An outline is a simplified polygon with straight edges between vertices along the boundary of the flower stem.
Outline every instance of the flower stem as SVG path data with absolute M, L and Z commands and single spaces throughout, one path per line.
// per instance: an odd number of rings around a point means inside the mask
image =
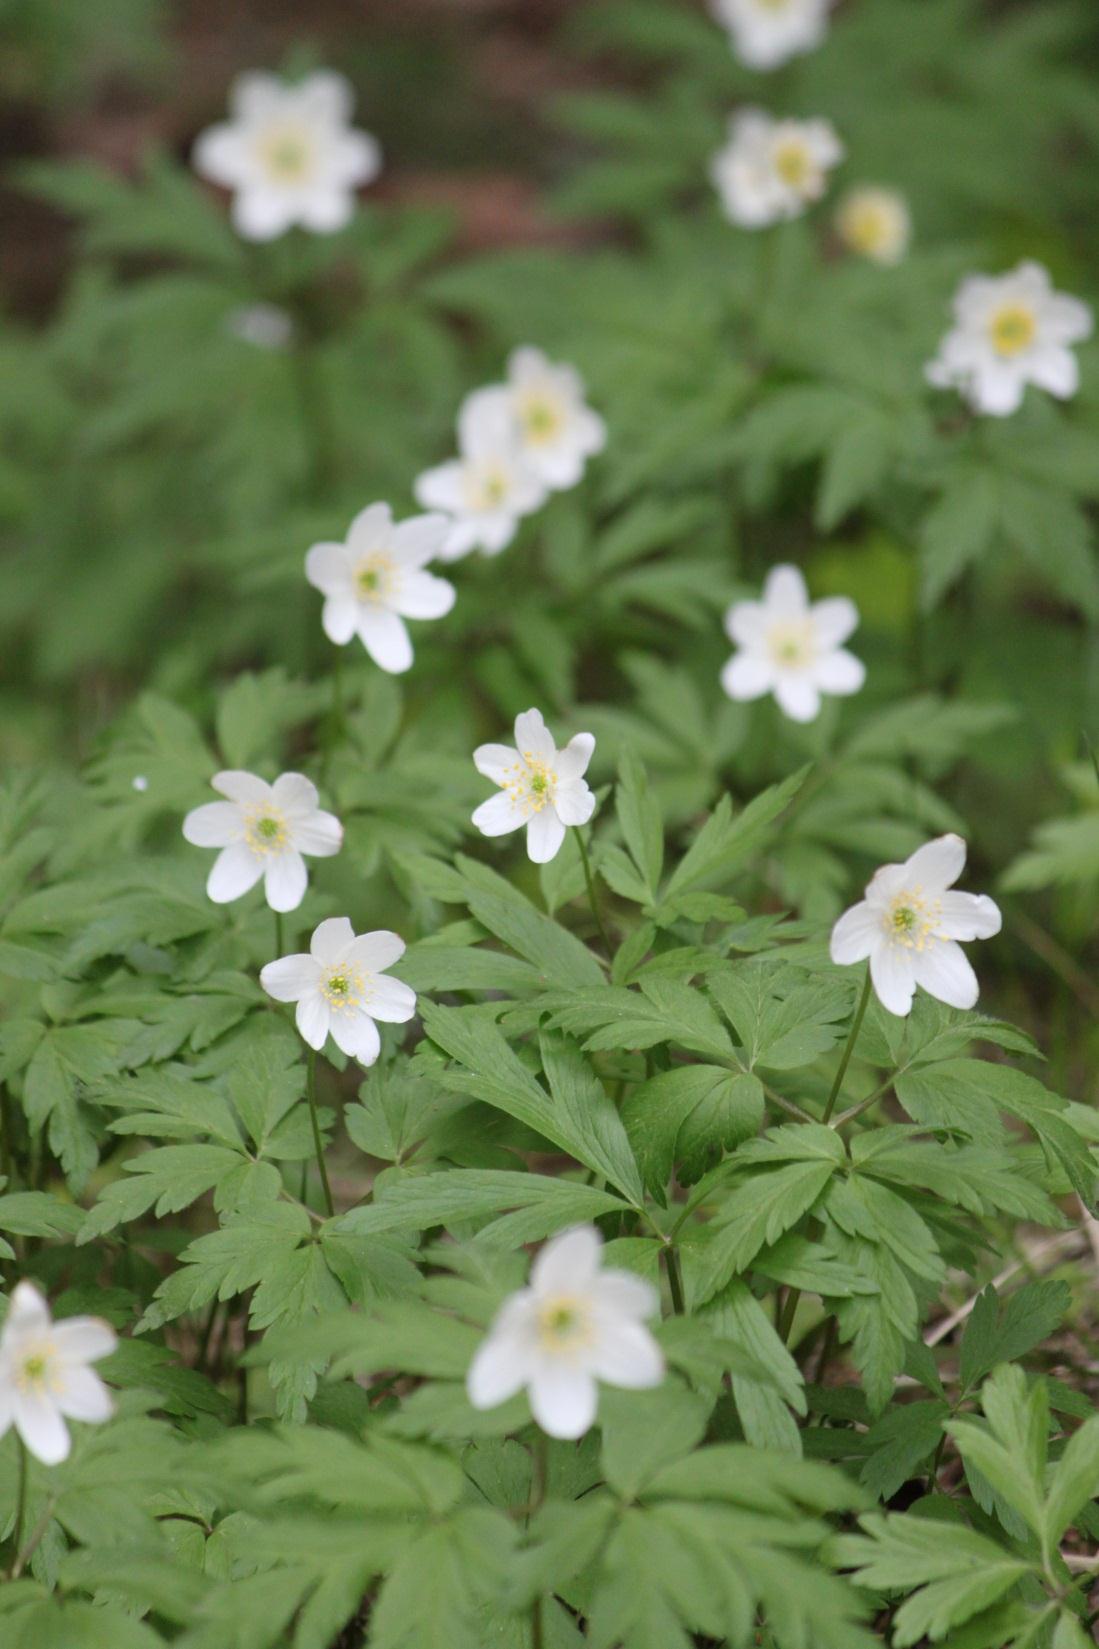
M 545 1499 L 548 1470 L 548 1442 L 546 1436 L 539 1430 L 532 1452 L 531 1484 L 527 1515 L 534 1515 L 542 1506 Z M 531 1649 L 544 1649 L 543 1595 L 540 1591 L 531 1602 Z
M 15 1518 L 13 1532 L 13 1558 L 9 1578 L 14 1579 L 18 1573 L 25 1518 L 28 1468 L 28 1462 L 26 1446 L 18 1432 L 16 1436 L 17 1458 L 17 1480 Z
M 281 958 L 285 955 L 284 942 L 284 934 L 282 913 L 274 910 L 275 946 L 275 958 Z
M 334 1215 L 335 1209 L 325 1161 L 323 1146 L 320 1132 L 316 1101 L 316 1051 L 310 1047 L 307 1069 L 307 1093 L 316 1158 L 322 1185 L 327 1213 L 329 1217 Z
M 669 1244 L 663 1248 L 663 1252 L 674 1314 L 683 1316 L 685 1308 L 682 1274 L 678 1255 L 673 1245 Z
M 868 966 L 858 1005 L 846 1043 L 821 1120 L 824 1124 L 830 1121 L 856 1044 L 868 1004 L 871 990 L 871 977 Z
M 590 859 L 582 830 L 578 828 L 576 835 L 584 873 L 589 903 L 600 937 L 608 962 L 613 958 L 613 950 L 602 917 L 596 895 Z

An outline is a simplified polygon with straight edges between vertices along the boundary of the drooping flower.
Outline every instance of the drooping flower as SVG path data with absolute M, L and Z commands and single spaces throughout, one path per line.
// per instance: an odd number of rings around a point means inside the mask
M 344 646 L 357 634 L 373 661 L 385 671 L 398 674 L 411 668 L 414 653 L 404 619 L 435 619 L 449 612 L 455 601 L 454 585 L 423 570 L 429 561 L 442 555 L 450 528 L 447 518 L 438 514 L 417 516 L 395 524 L 388 504 L 376 503 L 359 512 L 352 523 L 345 543 L 325 542 L 313 545 L 306 557 L 306 579 L 325 596 L 321 623 L 331 641 Z
M 363 1066 L 370 1066 L 379 1058 L 380 1042 L 376 1021 L 403 1023 L 414 1017 L 417 996 L 409 986 L 384 972 L 404 954 L 405 942 L 394 932 L 378 930 L 357 936 L 346 916 L 321 921 L 311 937 L 309 953 L 292 954 L 267 964 L 260 972 L 261 985 L 274 1000 L 297 1003 L 295 1017 L 299 1032 L 310 1047 L 319 1051 L 330 1033 L 340 1050 Z
M 713 0 L 713 10 L 718 20 L 730 31 L 732 49 L 743 64 L 757 70 L 773 70 L 793 57 L 816 49 L 825 39 L 832 0 Z
M 822 695 L 850 695 L 860 690 L 866 675 L 862 662 L 841 645 L 858 625 L 858 609 L 848 597 L 833 597 L 811 604 L 802 574 L 795 566 L 779 565 L 769 572 L 761 600 L 732 603 L 725 616 L 726 631 L 738 650 L 722 670 L 721 683 L 729 698 L 747 702 L 771 692 L 785 715 L 798 722 L 810 722 L 819 714 Z
M 47 1466 L 66 1460 L 72 1445 L 65 1418 L 91 1423 L 107 1421 L 113 1412 L 113 1402 L 105 1385 L 89 1365 L 115 1351 L 118 1341 L 110 1324 L 96 1317 L 78 1316 L 54 1323 L 46 1299 L 32 1283 L 21 1280 L 13 1290 L 0 1337 L 0 1437 L 13 1425 L 29 1451 Z
M 1087 303 L 1053 290 L 1048 272 L 1039 264 L 1027 261 L 1000 277 L 973 276 L 962 282 L 953 302 L 955 325 L 943 338 L 937 355 L 926 367 L 926 378 L 937 387 L 956 387 L 975 412 L 1006 417 L 1020 408 L 1026 384 L 1032 384 L 1063 400 L 1076 394 L 1080 368 L 1070 346 L 1086 339 L 1093 329 L 1093 314 Z
M 229 101 L 231 119 L 201 132 L 193 149 L 193 164 L 201 176 L 234 192 L 231 214 L 235 229 L 248 240 L 271 241 L 296 224 L 315 233 L 332 232 L 346 226 L 354 209 L 354 189 L 371 181 L 380 171 L 381 155 L 376 139 L 349 126 L 354 98 L 349 83 L 339 74 L 319 70 L 293 86 L 262 70 L 239 75 L 231 89 Z
M 302 856 L 327 857 L 336 854 L 342 845 L 343 829 L 337 817 L 319 808 L 318 790 L 309 779 L 298 773 L 283 773 L 272 785 L 252 773 L 234 770 L 216 773 L 210 784 L 228 800 L 201 805 L 187 814 L 182 827 L 184 838 L 194 846 L 222 849 L 211 870 L 205 891 L 217 903 L 231 902 L 249 891 L 263 877 L 267 905 L 281 913 L 298 908 L 307 889 L 307 870 Z
M 495 1408 L 526 1387 L 535 1421 L 551 1437 L 568 1440 L 580 1438 L 596 1420 L 599 1381 L 632 1390 L 656 1387 L 664 1377 L 664 1356 L 644 1320 L 659 1313 L 657 1290 L 630 1271 L 600 1268 L 602 1240 L 593 1226 L 575 1227 L 549 1240 L 533 1263 L 529 1286 L 511 1295 L 499 1312 L 467 1373 L 467 1393 L 475 1409 Z
M 557 491 L 575 486 L 582 477 L 587 459 L 604 449 L 607 429 L 602 418 L 587 406 L 584 381 L 573 366 L 550 362 L 541 350 L 527 346 L 513 351 L 508 362 L 508 384 L 480 391 L 482 402 L 492 395 L 503 400 L 513 421 L 517 443 L 527 464 L 547 488 Z
M 844 244 L 852 251 L 883 266 L 894 266 L 902 260 L 907 250 L 911 236 L 911 219 L 906 200 L 897 190 L 866 184 L 848 191 L 840 202 L 835 218 L 836 230 Z
M 962 1009 L 973 1008 L 979 996 L 978 981 L 958 942 L 989 938 L 1001 931 L 1001 913 L 991 897 L 952 891 L 966 861 L 966 844 L 957 834 L 947 834 L 922 846 L 903 863 L 881 866 L 865 889 L 865 899 L 847 911 L 834 925 L 830 946 L 832 961 L 844 966 L 868 959 L 873 987 L 884 1008 L 900 1017 L 909 1014 L 917 986 L 945 1004 Z
M 829 170 L 843 158 L 844 148 L 830 122 L 819 119 L 803 121 L 788 119 L 777 120 L 763 110 L 749 107 L 730 118 L 728 141 L 711 162 L 711 175 L 729 220 L 742 227 L 757 228 L 800 216 L 807 206 L 824 195 Z
M 484 744 L 473 752 L 476 769 L 501 787 L 501 792 L 479 806 L 472 815 L 472 822 L 485 836 L 496 837 L 526 826 L 528 857 L 537 864 L 552 861 L 563 843 L 566 827 L 584 825 L 592 816 L 596 799 L 584 779 L 596 742 L 590 733 L 577 733 L 562 750 L 558 750 L 539 710 L 531 709 L 517 716 L 514 730 L 517 749 L 501 744 Z
M 421 473 L 413 489 L 418 502 L 426 508 L 444 511 L 452 523 L 441 554 L 443 560 L 456 560 L 479 548 L 487 555 L 497 555 L 512 541 L 521 518 L 539 508 L 546 499 L 546 487 L 528 461 L 519 441 L 510 398 L 495 387 L 474 392 L 465 400 L 458 419 L 459 457 Z

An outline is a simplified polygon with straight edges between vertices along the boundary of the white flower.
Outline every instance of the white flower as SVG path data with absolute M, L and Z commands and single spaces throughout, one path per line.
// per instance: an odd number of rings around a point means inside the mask
M 281 351 L 289 347 L 294 335 L 293 318 L 284 308 L 270 303 L 257 303 L 239 307 L 231 311 L 226 319 L 226 329 L 230 335 L 257 348 L 268 351 Z
M 184 838 L 195 846 L 222 849 L 210 872 L 205 891 L 216 903 L 228 903 L 247 893 L 263 876 L 266 901 L 274 911 L 287 912 L 299 907 L 307 888 L 307 873 L 302 854 L 324 858 L 338 853 L 344 832 L 337 817 L 318 808 L 318 791 L 309 779 L 298 773 L 283 773 L 272 785 L 248 772 L 233 770 L 216 773 L 210 784 L 228 800 L 203 805 L 186 814 L 182 827 Z
M 832 0 L 713 0 L 713 9 L 717 18 L 730 31 L 733 50 L 746 66 L 759 70 L 770 70 L 778 67 L 794 56 L 814 50 L 824 40 Z
M 352 523 L 345 543 L 326 542 L 313 545 L 306 557 L 306 579 L 325 596 L 322 619 L 325 632 L 335 644 L 346 645 L 356 633 L 374 662 L 385 671 L 398 674 L 412 667 L 413 651 L 404 619 L 433 619 L 446 615 L 454 605 L 455 591 L 452 584 L 423 570 L 427 562 L 442 553 L 450 528 L 443 515 L 421 515 L 395 525 L 389 505 L 380 502 L 361 511 Z
M 603 450 L 606 443 L 606 427 L 602 419 L 586 405 L 584 381 L 571 365 L 551 363 L 538 348 L 526 347 L 514 351 L 508 361 L 508 384 L 480 392 L 485 401 L 492 394 L 503 400 L 513 421 L 517 442 L 528 466 L 551 491 L 569 488 L 581 481 L 587 459 Z
M 939 387 L 956 387 L 977 413 L 1008 416 L 1019 408 L 1028 382 L 1062 399 L 1073 396 L 1079 384 L 1078 363 L 1069 346 L 1087 338 L 1093 329 L 1092 311 L 1082 300 L 1053 291 L 1047 270 L 1035 262 L 1023 262 L 1013 271 L 999 277 L 974 276 L 963 281 L 954 299 L 955 326 L 942 340 L 937 357 L 925 368 L 928 381 Z
M 722 670 L 721 683 L 729 698 L 745 701 L 772 693 L 783 712 L 794 721 L 811 722 L 820 712 L 821 695 L 850 695 L 860 690 L 865 678 L 864 664 L 841 645 L 859 624 L 856 605 L 847 597 L 834 597 L 810 604 L 803 576 L 795 566 L 779 565 L 769 572 L 761 600 L 732 603 L 725 616 L 725 628 L 738 650 Z
M 383 972 L 402 956 L 406 945 L 397 934 L 381 929 L 357 937 L 348 918 L 338 917 L 321 922 L 312 935 L 309 954 L 293 954 L 267 964 L 260 973 L 261 986 L 277 1001 L 296 1002 L 296 1024 L 308 1046 L 320 1051 L 329 1033 L 343 1053 L 367 1067 L 377 1060 L 381 1044 L 375 1021 L 405 1023 L 415 1014 L 416 996 L 410 987 Z
M 480 805 L 472 815 L 472 822 L 486 837 L 508 834 L 526 824 L 528 857 L 537 864 L 553 860 L 564 839 L 566 827 L 584 825 L 592 816 L 596 799 L 583 778 L 594 750 L 595 738 L 589 733 L 577 733 L 563 750 L 557 750 L 540 711 L 532 708 L 515 718 L 516 749 L 500 744 L 486 744 L 476 748 L 473 759 L 477 770 L 500 786 L 502 792 Z
M 905 198 L 897 190 L 869 185 L 851 189 L 843 198 L 836 212 L 835 223 L 840 238 L 849 249 L 883 266 L 897 265 L 905 255 L 911 236 L 911 219 Z
M 71 1442 L 65 1418 L 95 1423 L 109 1419 L 114 1410 L 108 1389 L 88 1365 L 114 1352 L 118 1338 L 108 1323 L 95 1317 L 80 1316 L 53 1323 L 47 1301 L 32 1284 L 23 1280 L 14 1288 L 0 1338 L 0 1437 L 13 1425 L 32 1455 L 47 1465 L 55 1465 L 69 1456 Z
M 535 1421 L 550 1436 L 568 1440 L 580 1438 L 595 1421 L 598 1400 L 597 1381 L 634 1390 L 657 1386 L 665 1376 L 662 1352 L 643 1320 L 659 1313 L 657 1290 L 641 1278 L 625 1270 L 600 1270 L 601 1238 L 595 1229 L 587 1225 L 569 1230 L 549 1240 L 533 1263 L 529 1286 L 511 1295 L 499 1312 L 467 1373 L 467 1393 L 475 1409 L 493 1409 L 526 1387 Z
M 423 472 L 415 482 L 414 493 L 420 505 L 445 511 L 451 518 L 451 528 L 441 555 L 444 560 L 457 560 L 479 546 L 488 556 L 498 554 L 513 540 L 520 518 L 539 508 L 545 502 L 546 488 L 520 448 L 509 397 L 494 387 L 473 392 L 464 403 L 458 419 L 459 458 Z
M 810 203 L 820 198 L 825 191 L 828 170 L 843 158 L 844 148 L 828 120 L 776 120 L 764 111 L 752 108 L 741 111 L 730 119 L 728 143 L 712 158 L 710 175 L 719 193 L 727 216 L 740 227 L 757 228 L 799 216 Z
M 195 169 L 207 179 L 234 191 L 232 218 L 237 231 L 248 240 L 272 240 L 296 224 L 319 234 L 344 228 L 353 213 L 355 188 L 372 180 L 381 168 L 380 146 L 372 136 L 349 126 L 353 103 L 351 87 L 341 75 L 322 70 L 292 86 L 265 72 L 250 72 L 237 77 L 229 96 L 231 119 L 201 132 L 192 152 Z
M 966 843 L 953 833 L 924 844 L 903 863 L 881 866 L 865 889 L 865 899 L 847 911 L 835 924 L 831 938 L 831 959 L 842 966 L 868 959 L 873 986 L 885 1009 L 899 1016 L 908 1015 L 918 985 L 940 1001 L 960 1009 L 973 1008 L 980 994 L 977 979 L 958 942 L 991 937 L 1001 930 L 1001 912 L 990 897 L 950 891 L 965 865 Z

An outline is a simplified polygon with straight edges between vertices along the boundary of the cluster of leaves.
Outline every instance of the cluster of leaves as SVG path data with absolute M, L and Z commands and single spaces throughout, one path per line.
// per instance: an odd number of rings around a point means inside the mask
M 1062 1280 L 1020 1282 L 1033 1227 L 1056 1256 L 1096 1186 L 1094 1111 L 1063 1096 L 1027 1031 L 920 999 L 906 1022 L 871 1005 L 846 1064 L 861 978 L 827 959 L 827 924 L 874 867 L 944 830 L 966 830 L 1019 891 L 1068 886 L 1067 938 L 1089 922 L 1096 876 L 1094 771 L 1067 767 L 1080 818 L 1050 821 L 1041 763 L 1075 753 L 1099 602 L 1091 512 L 1096 496 L 1094 359 L 1071 406 L 1034 401 L 1003 427 L 973 426 L 921 383 L 957 275 L 1036 249 L 1081 293 L 1093 230 L 1079 226 L 1099 133 L 1086 75 L 1085 0 L 1008 7 L 990 23 L 971 0 L 881 0 L 844 7 L 827 48 L 766 83 L 769 105 L 841 123 L 852 177 L 894 182 L 910 195 L 918 233 L 911 258 L 888 273 L 840 257 L 816 218 L 752 240 L 722 221 L 704 179 L 728 107 L 763 95 L 701 14 L 667 0 L 575 7 L 571 48 L 614 63 L 632 89 L 567 99 L 557 112 L 576 161 L 555 197 L 562 215 L 612 221 L 600 247 L 458 260 L 444 213 L 370 206 L 338 237 L 246 249 L 180 162 L 152 155 L 134 180 L 88 164 L 35 164 L 18 181 L 74 219 L 80 256 L 47 330 L 0 330 L 0 610 L 6 638 L 0 745 L 14 770 L 0 787 L 0 1263 L 48 1288 L 58 1312 L 96 1311 L 123 1332 L 105 1373 L 120 1410 L 51 1471 L 32 1464 L 23 1517 L 15 1438 L 0 1441 L 0 1640 L 14 1649 L 677 1649 L 708 1642 L 796 1649 L 946 1643 L 959 1649 L 1078 1649 L 1089 1640 L 1087 1543 L 1099 1536 L 1099 1434 L 1085 1383 L 1041 1353 L 1071 1309 Z M 553 499 L 501 559 L 455 567 L 458 600 L 399 684 L 350 654 L 334 674 L 301 560 L 374 496 L 409 510 L 413 477 L 448 449 L 458 399 L 527 340 L 580 365 L 612 436 L 582 489 Z M 337 1208 L 324 1213 L 301 1039 L 257 985 L 277 935 L 259 895 L 214 907 L 178 824 L 220 766 L 310 773 L 347 832 L 286 927 L 288 951 L 332 913 L 410 941 L 396 972 L 420 994 L 416 1027 L 387 1027 L 376 1067 L 320 1062 L 317 1122 Z M 582 1220 L 599 1225 L 609 1259 L 660 1285 L 668 1379 L 653 1393 L 603 1391 L 598 1426 L 579 1446 L 542 1440 L 521 1396 L 486 1414 L 470 1408 L 463 1379 L 482 1332 L 525 1272 L 524 1248 Z M 812 584 L 859 600 L 868 691 L 803 728 L 720 695 L 723 607 L 813 544 Z M 594 912 L 575 836 L 541 869 L 472 841 L 468 815 L 485 794 L 469 752 L 533 702 L 559 727 L 595 732 Z M 247 319 L 260 302 L 282 311 L 286 340 L 266 348 Z M 54 25 L 70 48 L 83 11 L 66 5 Z M 150 27 L 160 10 L 115 3 Z

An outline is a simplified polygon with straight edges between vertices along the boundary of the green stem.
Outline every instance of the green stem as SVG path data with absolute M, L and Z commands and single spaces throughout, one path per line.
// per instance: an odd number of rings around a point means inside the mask
M 678 1255 L 674 1247 L 669 1243 L 663 1250 L 674 1314 L 684 1316 L 685 1306 L 681 1268 Z
M 548 1472 L 548 1440 L 540 1430 L 536 1437 L 532 1453 L 531 1486 L 527 1509 L 528 1517 L 535 1515 L 541 1508 L 545 1500 Z M 531 1602 L 531 1649 L 544 1649 L 543 1595 L 540 1591 Z
M 275 958 L 281 958 L 285 955 L 284 940 L 284 931 L 282 913 L 274 910 L 275 946 Z
M 334 1215 L 335 1209 L 325 1161 L 316 1103 L 316 1051 L 310 1047 L 307 1070 L 307 1093 L 316 1158 L 322 1185 L 327 1213 L 329 1217 Z
M 13 1580 L 17 1575 L 22 1544 L 26 1507 L 28 1467 L 28 1460 L 26 1447 L 21 1436 L 16 1434 L 17 1456 L 17 1481 L 15 1518 L 13 1532 L 13 1559 L 10 1576 Z
M 792 1330 L 797 1309 L 801 1296 L 801 1288 L 791 1287 L 788 1291 L 785 1303 L 777 1327 L 777 1332 L 784 1343 L 788 1342 Z
M 311 340 L 299 336 L 290 352 L 290 356 L 302 427 L 307 440 L 310 467 L 309 480 L 309 495 L 315 499 L 323 498 L 333 484 L 335 468 L 335 445 L 329 404 L 319 368 L 315 345 Z M 300 314 L 298 320 L 299 330 L 304 329 Z
M 824 1124 L 830 1121 L 838 1097 L 855 1047 L 869 1001 L 871 990 L 871 978 L 868 966 L 861 995 L 844 1051 L 832 1085 L 821 1120 Z
M 602 919 L 596 895 L 590 859 L 582 830 L 577 828 L 576 836 L 583 867 L 589 903 L 606 957 L 610 961 L 613 957 L 613 950 Z

